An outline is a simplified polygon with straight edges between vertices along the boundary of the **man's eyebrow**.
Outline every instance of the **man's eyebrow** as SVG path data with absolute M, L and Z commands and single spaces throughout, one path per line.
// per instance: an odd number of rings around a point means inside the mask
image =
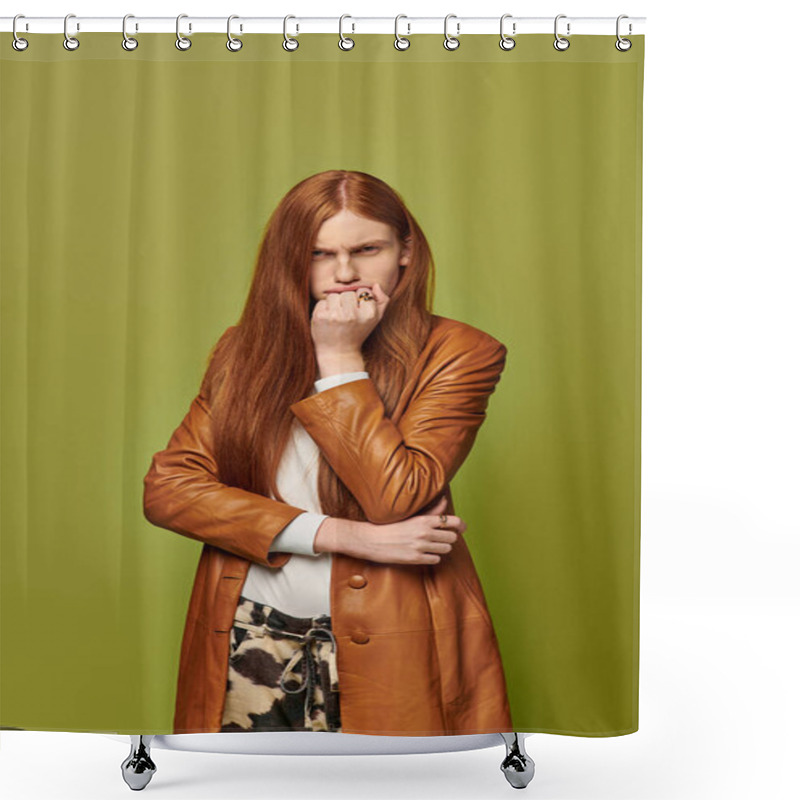
M 358 249 L 364 246 L 372 244 L 377 244 L 388 245 L 391 243 L 387 240 L 383 239 L 375 239 L 371 240 L 365 241 L 355 246 L 350 249 Z M 326 248 L 320 245 L 315 245 L 315 249 L 329 249 L 331 248 Z

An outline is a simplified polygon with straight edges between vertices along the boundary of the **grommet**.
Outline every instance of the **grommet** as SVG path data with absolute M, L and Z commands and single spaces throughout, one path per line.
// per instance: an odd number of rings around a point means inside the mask
M 454 37 L 449 35 L 447 28 L 448 28 L 448 22 L 450 18 L 457 18 L 456 14 L 447 14 L 444 20 L 444 38 L 443 45 L 447 50 L 452 51 L 456 50 L 460 45 L 460 40 L 457 38 L 460 30 L 460 22 L 456 21 L 456 36 Z
M 63 44 L 64 48 L 70 51 L 74 51 L 79 47 L 80 43 L 78 39 L 69 35 L 68 32 L 68 19 L 77 16 L 73 13 L 68 13 L 64 19 L 64 39 Z M 77 25 L 77 31 L 79 31 L 79 22 Z
M 352 16 L 348 14 L 344 14 L 340 16 L 339 23 L 339 40 L 338 44 L 341 50 L 348 51 L 353 49 L 355 45 L 355 41 L 351 38 L 344 36 L 342 28 L 344 19 L 348 18 L 352 19 Z M 354 32 L 355 28 L 355 24 L 351 22 L 353 31 Z
M 183 36 L 180 31 L 180 20 L 183 18 L 188 18 L 188 14 L 182 13 L 177 16 L 176 21 L 176 32 L 177 38 L 175 44 L 177 49 L 184 51 L 188 50 L 192 45 L 191 39 Z M 189 25 L 189 30 L 191 33 L 191 22 Z
M 616 36 L 617 40 L 615 43 L 615 47 L 622 52 L 626 52 L 632 48 L 632 43 L 630 39 L 620 37 L 620 21 L 624 18 L 629 18 L 628 15 L 618 15 L 616 22 Z M 629 34 L 631 29 L 630 22 L 629 24 Z
M 233 37 L 231 31 L 231 22 L 234 18 L 238 19 L 239 15 L 229 15 L 227 22 L 227 39 L 226 46 L 229 51 L 233 52 L 237 52 L 243 48 L 243 40 Z
M 505 19 L 514 16 L 508 13 L 503 15 L 500 20 L 500 40 L 499 45 L 502 50 L 507 51 L 513 49 L 517 42 L 510 36 L 506 36 L 504 32 L 504 23 Z M 515 27 L 515 22 L 512 22 L 512 34 L 516 32 Z
M 12 23 L 12 33 L 13 37 L 12 42 L 12 46 L 16 51 L 23 52 L 28 46 L 28 40 L 18 36 L 16 30 L 17 20 L 25 17 L 21 13 L 14 16 Z
M 127 19 L 135 17 L 133 14 L 127 14 L 123 17 L 122 26 L 122 36 L 123 36 L 121 44 L 122 48 L 127 51 L 134 51 L 138 46 L 138 41 L 136 38 L 128 36 L 126 30 Z
M 296 19 L 295 15 L 285 15 L 283 23 L 283 32 L 284 40 L 282 43 L 282 48 L 288 52 L 292 52 L 298 49 L 300 44 L 298 38 L 289 35 L 287 29 L 287 24 L 289 19 Z M 299 32 L 299 26 L 295 22 L 296 32 Z
M 559 19 L 568 17 L 564 14 L 560 14 L 555 17 L 554 28 L 555 39 L 553 44 L 555 49 L 559 51 L 564 51 L 569 48 L 570 44 L 569 40 L 559 35 L 558 30 L 558 23 Z M 567 34 L 569 37 L 570 31 L 570 23 L 567 21 Z
M 400 14 L 395 17 L 395 23 L 394 30 L 395 36 L 394 47 L 400 51 L 406 51 L 411 45 L 410 39 L 402 37 L 399 34 L 398 28 L 400 19 L 403 18 L 407 19 L 407 15 Z M 408 31 L 408 35 L 410 35 L 410 23 L 407 23 Z

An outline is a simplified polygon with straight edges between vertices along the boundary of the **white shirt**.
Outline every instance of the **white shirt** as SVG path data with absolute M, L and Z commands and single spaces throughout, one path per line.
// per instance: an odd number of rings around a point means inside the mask
M 296 417 L 292 425 L 290 438 L 280 461 L 276 480 L 277 486 L 286 503 L 306 510 L 294 519 L 274 538 L 269 551 L 293 552 L 291 559 L 281 568 L 272 568 L 251 561 L 241 593 L 245 598 L 270 606 L 293 616 L 306 617 L 330 613 L 330 585 L 332 554 L 327 552 L 314 553 L 313 545 L 317 530 L 328 515 L 322 513 L 317 491 L 319 448 Z M 340 384 L 369 377 L 367 372 L 359 371 L 328 376 L 315 381 L 312 395 Z

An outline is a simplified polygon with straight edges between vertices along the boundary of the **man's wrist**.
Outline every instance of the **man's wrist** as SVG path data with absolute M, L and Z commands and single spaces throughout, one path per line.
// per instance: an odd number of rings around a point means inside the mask
M 365 371 L 365 365 L 363 356 L 360 351 L 354 351 L 352 352 L 341 352 L 317 353 L 317 362 L 320 374 L 319 378 L 324 378 L 337 374 L 351 372 Z
M 329 552 L 336 552 L 357 557 L 365 557 L 359 544 L 362 540 L 360 536 L 362 528 L 372 523 L 333 517 L 327 517 L 318 528 L 313 544 L 313 548 L 316 553 Z
M 342 537 L 342 532 L 343 524 L 349 521 L 343 519 L 328 516 L 320 525 L 315 536 L 313 544 L 313 548 L 316 553 L 329 552 L 339 552 L 340 541 Z

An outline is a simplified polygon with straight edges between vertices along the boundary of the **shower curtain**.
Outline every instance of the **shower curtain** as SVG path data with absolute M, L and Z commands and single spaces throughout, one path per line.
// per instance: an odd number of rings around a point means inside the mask
M 642 111 L 644 36 L 632 36 L 630 50 L 617 50 L 614 36 L 579 35 L 561 52 L 548 34 L 519 37 L 513 50 L 500 49 L 497 35 L 470 35 L 450 52 L 437 35 L 412 35 L 410 49 L 397 51 L 390 35 L 355 35 L 351 51 L 340 50 L 338 34 L 306 34 L 295 52 L 284 51 L 282 35 L 251 35 L 239 52 L 228 51 L 223 33 L 193 35 L 189 50 L 177 50 L 173 33 L 143 34 L 138 49 L 126 52 L 117 33 L 93 33 L 70 53 L 59 35 L 30 35 L 27 52 L 0 47 L 0 130 L 2 150 L 2 522 L 0 590 L 0 724 L 4 729 L 171 734 L 184 636 L 213 636 L 213 622 L 189 606 L 202 551 L 229 558 L 221 533 L 231 520 L 204 517 L 205 542 L 154 524 L 143 514 L 143 479 L 188 412 L 222 335 L 239 324 L 268 219 L 288 191 L 305 179 L 333 169 L 360 172 L 381 180 L 400 196 L 431 247 L 431 307 L 454 350 L 427 372 L 411 372 L 406 387 L 417 401 L 416 428 L 373 414 L 381 401 L 373 382 L 362 377 L 300 401 L 321 456 L 334 466 L 347 462 L 348 485 L 364 510 L 383 484 L 386 452 L 360 449 L 365 413 L 409 459 L 421 430 L 438 430 L 437 452 L 414 451 L 418 465 L 447 463 L 451 511 L 466 523 L 458 542 L 460 595 L 435 595 L 437 567 L 428 565 L 418 593 L 394 597 L 401 620 L 414 599 L 426 641 L 400 670 L 394 658 L 379 670 L 427 676 L 423 696 L 411 697 L 402 682 L 381 684 L 368 653 L 396 634 L 375 617 L 343 643 L 342 730 L 357 692 L 382 692 L 393 711 L 401 703 L 489 704 L 477 727 L 413 730 L 415 735 L 504 730 L 504 698 L 515 731 L 588 736 L 626 735 L 638 729 Z M 448 392 L 448 380 L 479 397 L 444 434 L 452 410 L 442 398 L 437 419 L 425 418 L 425 398 Z M 413 583 L 414 571 L 365 560 L 369 582 L 362 593 Z M 400 518 L 420 509 L 416 472 L 394 476 Z M 490 348 L 503 346 L 502 375 L 470 371 Z M 242 582 L 218 580 L 212 602 L 231 603 Z M 475 357 L 460 373 L 446 371 L 465 352 Z M 348 408 L 360 423 L 347 431 L 338 415 Z M 471 675 L 469 696 L 448 684 Z M 411 733 L 387 727 L 373 720 L 371 733 Z

